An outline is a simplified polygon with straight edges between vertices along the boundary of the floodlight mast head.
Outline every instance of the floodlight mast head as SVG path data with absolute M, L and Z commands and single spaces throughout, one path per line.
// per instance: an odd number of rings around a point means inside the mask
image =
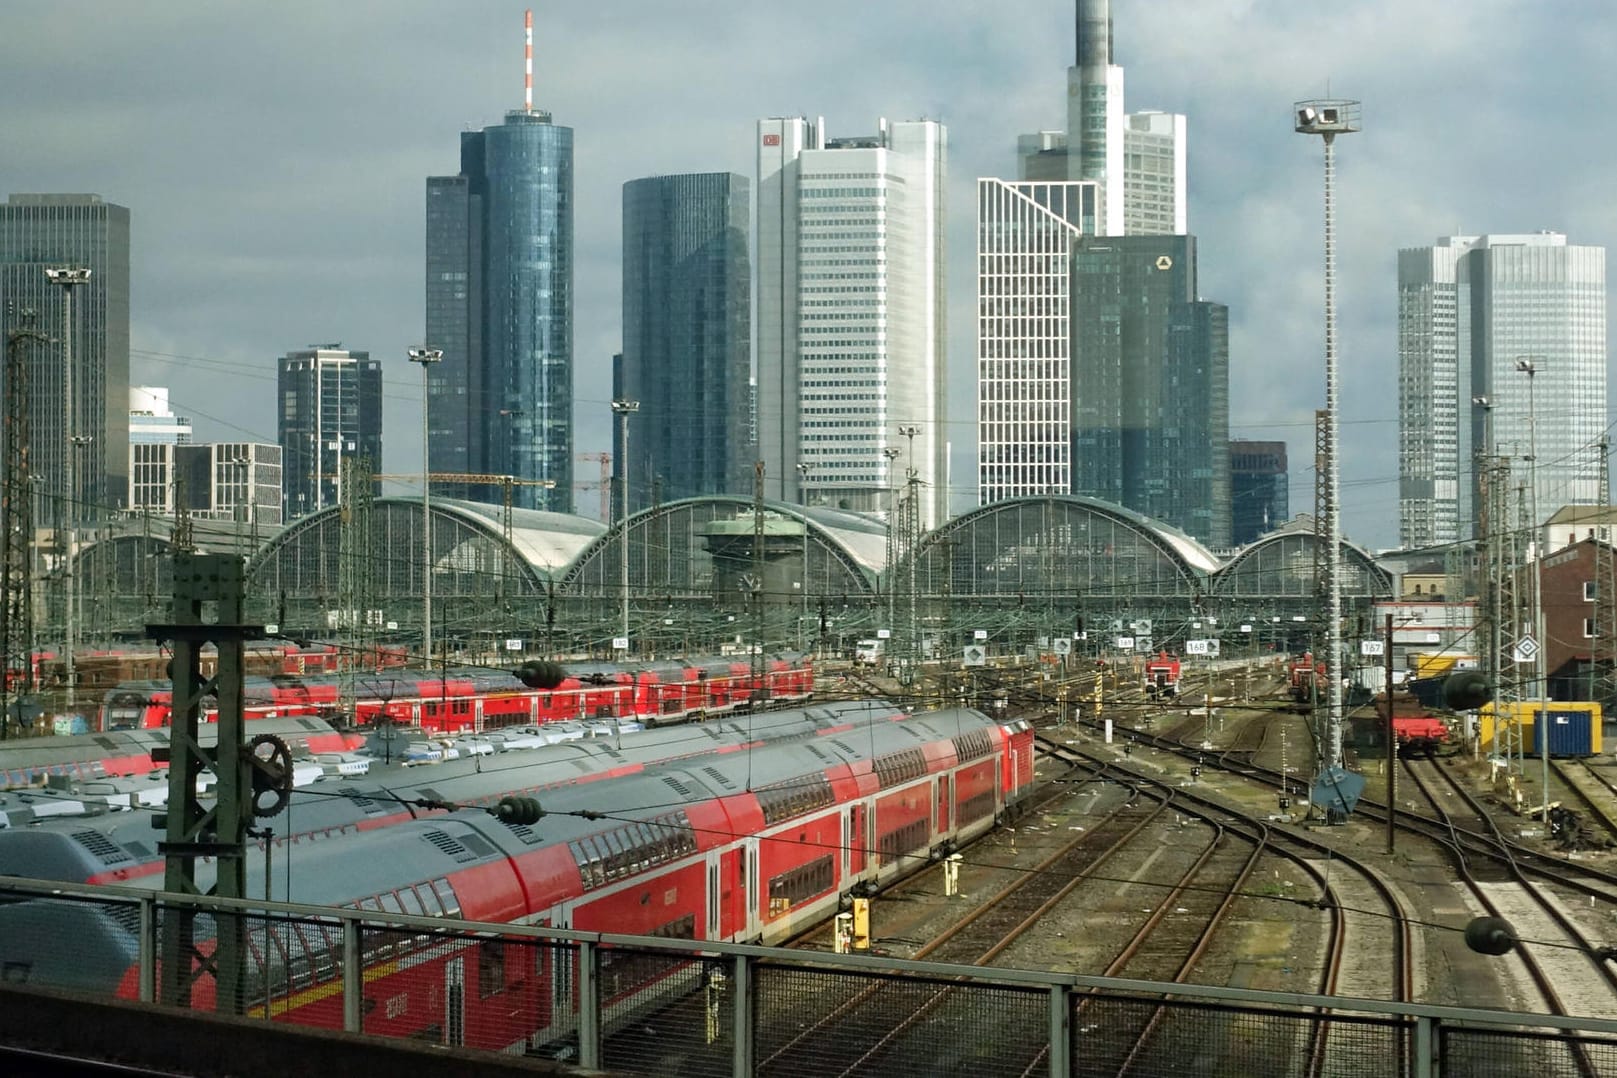
M 1323 136 L 1328 140 L 1339 134 L 1356 132 L 1362 129 L 1360 101 L 1345 99 L 1316 99 L 1294 103 L 1295 129 L 1297 133 Z

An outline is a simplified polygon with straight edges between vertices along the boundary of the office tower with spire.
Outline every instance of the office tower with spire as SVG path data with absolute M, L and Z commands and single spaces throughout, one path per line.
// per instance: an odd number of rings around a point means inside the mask
M 1604 504 L 1601 455 L 1607 408 L 1605 249 L 1568 243 L 1563 233 L 1442 237 L 1431 246 L 1398 252 L 1400 536 L 1403 546 L 1425 546 L 1469 538 L 1476 522 L 1475 478 L 1480 456 L 1504 456 L 1512 461 L 1512 485 L 1527 481 L 1530 444 L 1536 440 L 1536 500 L 1542 518 L 1569 504 Z M 1518 368 L 1530 363 L 1532 376 Z
M 921 490 L 919 525 L 931 529 L 947 512 L 946 372 L 943 205 L 947 130 L 937 121 L 881 122 L 875 135 L 829 139 L 822 119 L 779 118 L 758 121 L 757 392 L 758 452 L 766 467 L 766 493 L 771 497 L 869 512 L 886 511 L 913 471 Z
M 27 389 L 31 474 L 40 480 L 46 499 L 36 525 L 46 527 L 65 525 L 69 500 L 78 504 L 71 516 L 81 525 L 101 519 L 108 509 L 124 506 L 128 488 L 130 308 L 130 210 L 91 194 L 12 194 L 0 207 L 0 344 L 10 331 L 29 328 L 49 341 L 31 350 Z M 46 271 L 66 267 L 90 270 L 89 281 L 72 289 L 70 341 L 64 341 L 65 289 L 51 281 Z M 72 348 L 72 431 L 63 405 L 66 344 Z
M 1101 206 L 1094 235 L 1181 234 L 1188 232 L 1186 190 L 1186 116 L 1153 110 L 1124 113 L 1124 69 L 1113 61 L 1113 20 L 1109 0 L 1076 0 L 1075 64 L 1068 69 L 1067 130 L 1043 131 L 1018 137 L 1019 179 L 1041 181 L 1087 181 L 1096 183 Z
M 526 71 L 523 107 L 507 112 L 503 123 L 462 134 L 460 171 L 456 176 L 429 177 L 426 184 L 426 347 L 443 351 L 443 361 L 428 367 L 429 466 L 433 472 L 507 474 L 530 480 L 553 480 L 554 488 L 519 484 L 511 493 L 516 506 L 567 512 L 572 510 L 573 446 L 573 132 L 532 103 L 532 12 L 526 15 Z M 485 497 L 492 488 L 478 485 L 459 492 L 445 485 L 443 492 Z
M 751 494 L 755 450 L 751 435 L 749 382 L 751 378 L 751 264 L 748 252 L 752 187 L 747 177 L 726 172 L 660 176 L 631 181 L 623 187 L 623 290 L 621 372 L 613 398 L 639 401 L 629 445 L 628 497 L 631 512 L 657 501 L 720 493 Z

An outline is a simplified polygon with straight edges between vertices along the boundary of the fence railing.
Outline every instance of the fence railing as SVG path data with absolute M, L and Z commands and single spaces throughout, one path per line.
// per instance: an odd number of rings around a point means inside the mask
M 208 899 L 114 887 L 72 886 L 0 876 L 0 975 L 14 987 L 35 986 L 455 1046 L 566 1059 L 587 1067 L 692 1075 L 867 1073 L 892 1078 L 968 1068 L 973 1075 L 1193 1074 L 1482 1076 L 1617 1074 L 1617 1021 L 917 962 L 677 939 L 683 921 L 671 921 L 670 939 L 617 935 L 416 915 L 450 907 L 453 897 L 423 886 L 391 908 L 359 909 Z

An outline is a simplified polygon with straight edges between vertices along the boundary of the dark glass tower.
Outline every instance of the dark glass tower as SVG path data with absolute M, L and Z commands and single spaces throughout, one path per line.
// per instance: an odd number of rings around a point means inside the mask
M 641 402 L 629 433 L 628 487 L 630 511 L 646 507 L 654 497 L 666 500 L 721 493 L 750 493 L 753 450 L 749 392 L 751 307 L 748 244 L 750 180 L 729 172 L 654 177 L 628 182 L 623 188 L 623 354 L 616 395 Z
M 1071 282 L 1073 492 L 1111 501 L 1181 529 L 1212 547 L 1228 546 L 1231 531 L 1228 438 L 1228 315 L 1226 306 L 1196 299 L 1195 237 L 1187 236 L 1102 237 L 1074 245 Z
M 366 353 L 327 347 L 290 352 L 278 362 L 278 438 L 282 451 L 284 518 L 289 521 L 339 504 L 341 495 L 339 483 L 344 461 L 366 456 L 373 471 L 379 471 L 382 458 L 382 363 Z M 380 496 L 380 483 L 373 485 L 372 495 Z
M 462 135 L 460 174 L 428 178 L 426 208 L 426 346 L 444 351 L 443 362 L 429 368 L 429 467 L 435 472 L 489 473 L 556 482 L 553 489 L 519 485 L 512 490 L 516 506 L 567 512 L 572 510 L 572 359 L 573 204 L 572 129 L 552 124 L 550 114 L 536 108 L 507 112 L 504 123 Z M 492 499 L 500 496 L 497 486 L 472 486 L 460 491 L 440 485 L 442 493 Z
M 28 376 L 30 467 L 46 496 L 35 523 L 54 527 L 66 502 L 62 489 L 69 486 L 79 505 L 75 518 L 81 523 L 99 520 L 108 508 L 122 507 L 128 495 L 130 258 L 130 211 L 92 194 L 13 194 L 0 207 L 0 343 L 10 330 L 28 326 L 50 338 L 48 343 L 32 349 Z M 80 267 L 92 270 L 89 282 L 73 289 L 71 340 L 75 437 L 90 439 L 78 453 L 68 453 L 63 402 L 63 289 L 46 278 L 47 268 Z M 73 458 L 76 474 L 70 484 L 63 457 Z
M 1286 442 L 1236 440 L 1229 442 L 1232 515 L 1232 543 L 1238 546 L 1247 544 L 1285 523 L 1289 516 L 1289 499 L 1287 449 Z

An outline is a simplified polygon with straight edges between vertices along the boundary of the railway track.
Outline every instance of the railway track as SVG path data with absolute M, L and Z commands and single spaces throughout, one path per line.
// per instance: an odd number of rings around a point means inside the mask
M 1610 838 L 1617 838 L 1617 783 L 1605 772 L 1604 765 L 1597 766 L 1584 759 L 1551 761 L 1552 772 L 1559 781 L 1562 789 L 1570 791 L 1586 817 Z
M 1611 1017 L 1617 1013 L 1611 1002 L 1617 995 L 1617 972 L 1599 956 L 1599 949 L 1565 912 L 1557 898 L 1529 880 L 1485 807 L 1452 774 L 1429 757 L 1422 761 L 1404 760 L 1406 774 L 1449 831 L 1449 839 L 1435 839 L 1451 852 L 1461 881 L 1487 915 L 1509 919 L 1523 940 L 1512 954 L 1551 1014 Z M 1481 872 L 1467 854 L 1478 847 L 1474 838 L 1461 832 L 1444 800 L 1458 800 L 1464 811 L 1477 818 L 1492 837 L 1497 853 Z M 1545 1056 L 1531 1062 L 1548 1068 L 1570 1062 L 1579 1074 L 1594 1078 L 1601 1072 L 1582 1044 L 1564 1042 L 1540 1047 Z M 1564 1053 L 1569 1059 L 1551 1058 Z

